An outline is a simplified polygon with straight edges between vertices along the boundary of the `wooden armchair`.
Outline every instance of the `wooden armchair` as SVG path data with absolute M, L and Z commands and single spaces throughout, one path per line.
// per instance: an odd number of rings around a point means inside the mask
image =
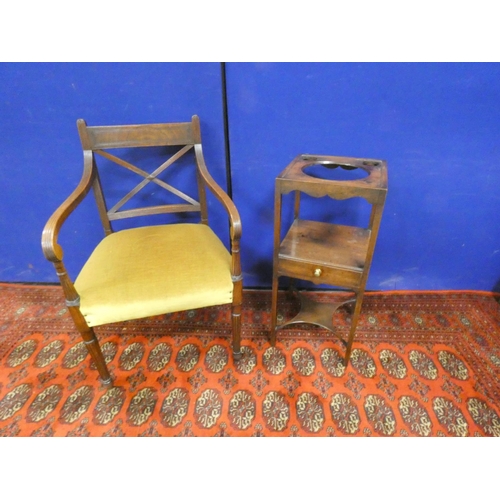
M 209 173 L 203 156 L 199 119 L 195 114 L 191 122 L 116 126 L 87 126 L 84 120 L 78 120 L 77 125 L 83 149 L 84 167 L 82 179 L 74 191 L 49 219 L 42 233 L 42 247 L 45 257 L 53 263 L 62 286 L 69 311 L 98 370 L 102 383 L 110 387 L 113 383 L 93 328 L 100 325 L 148 317 L 173 312 L 232 303 L 232 345 L 234 359 L 240 359 L 242 280 L 239 248 L 241 225 L 239 214 L 231 199 L 216 183 Z M 63 251 L 57 240 L 62 224 L 85 197 L 93 189 L 105 235 L 103 239 L 96 247 L 73 282 L 67 274 L 63 261 Z M 103 157 L 143 177 L 142 181 L 109 210 L 107 206 L 97 167 L 97 156 Z M 199 202 L 158 178 L 159 174 L 188 152 L 194 154 Z M 178 146 L 179 150 L 150 174 L 129 162 L 110 153 L 110 149 L 155 147 Z M 113 231 L 112 221 L 132 217 L 193 211 L 200 212 L 200 223 L 179 222 Z M 119 210 L 150 181 L 181 198 L 183 203 Z M 231 252 L 227 250 L 208 224 L 206 188 L 222 203 L 229 215 Z

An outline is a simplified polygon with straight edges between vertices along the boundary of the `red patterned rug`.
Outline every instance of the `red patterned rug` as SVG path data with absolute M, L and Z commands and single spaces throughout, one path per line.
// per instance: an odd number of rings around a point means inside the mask
M 276 348 L 269 346 L 270 291 L 244 291 L 242 359 L 234 364 L 230 354 L 230 312 L 227 306 L 167 315 L 95 329 L 116 384 L 108 390 L 101 387 L 94 367 L 64 305 L 60 287 L 0 284 L 0 436 L 500 436 L 500 296 L 485 292 L 379 292 L 366 294 L 350 364 L 345 369 L 341 362 L 344 349 L 333 333 L 313 326 L 293 326 L 279 331 Z M 298 304 L 285 293 L 280 293 L 280 310 L 288 320 L 295 312 Z M 349 329 L 349 313 L 340 309 L 334 316 L 334 325 L 345 334 Z M 326 302 L 332 300 L 332 292 L 307 292 L 310 297 Z

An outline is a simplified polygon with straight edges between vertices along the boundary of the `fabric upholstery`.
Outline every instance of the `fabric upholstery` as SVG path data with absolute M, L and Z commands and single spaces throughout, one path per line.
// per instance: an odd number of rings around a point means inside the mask
M 80 296 L 80 308 L 89 326 L 93 326 L 146 317 L 172 312 L 230 303 L 232 302 L 233 286 L 230 269 L 231 256 L 223 244 L 208 226 L 201 224 L 174 224 L 172 225 L 150 226 L 116 232 L 104 238 L 91 255 L 75 281 L 75 287 Z

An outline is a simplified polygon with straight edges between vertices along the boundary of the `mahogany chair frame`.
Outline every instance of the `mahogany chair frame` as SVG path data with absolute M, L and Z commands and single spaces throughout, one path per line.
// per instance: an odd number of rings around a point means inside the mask
M 208 225 L 208 212 L 206 196 L 206 189 L 210 190 L 227 212 L 229 221 L 231 264 L 231 276 L 233 284 L 233 296 L 231 308 L 233 356 L 238 360 L 241 356 L 240 340 L 241 334 L 242 277 L 240 257 L 241 221 L 238 211 L 232 200 L 210 175 L 203 155 L 199 117 L 194 114 L 190 122 L 110 126 L 88 126 L 83 119 L 76 120 L 83 151 L 83 175 L 77 187 L 50 217 L 43 230 L 42 237 L 42 249 L 45 256 L 54 266 L 62 287 L 68 309 L 98 370 L 103 385 L 112 386 L 113 382 L 93 328 L 89 327 L 80 309 L 80 299 L 73 282 L 69 277 L 63 262 L 63 250 L 58 242 L 61 227 L 68 217 L 78 206 L 92 189 L 94 193 L 105 236 L 113 232 L 112 221 L 131 217 L 167 213 L 190 212 L 200 212 L 200 223 Z M 96 159 L 97 153 L 144 177 L 143 181 L 110 209 L 107 208 L 98 171 Z M 199 197 L 198 202 L 157 178 L 158 174 L 189 150 L 194 150 Z M 120 148 L 153 147 L 159 146 L 185 146 L 151 174 L 149 174 L 104 150 Z M 119 210 L 131 197 L 142 189 L 149 182 L 153 182 L 182 198 L 186 203 L 164 205 L 126 210 Z
M 294 323 L 310 323 L 328 329 L 338 336 L 346 348 L 344 362 L 347 367 L 349 361 L 372 259 L 380 225 L 387 192 L 387 163 L 383 160 L 330 156 L 298 155 L 280 174 L 275 180 L 274 233 L 274 244 L 270 344 L 275 346 L 277 330 Z M 363 198 L 372 205 L 368 228 L 361 228 L 301 220 L 299 215 L 301 192 L 316 198 L 326 197 L 339 200 L 357 197 Z M 346 288 L 354 292 L 356 298 L 331 304 L 320 304 L 301 296 L 302 307 L 297 316 L 278 327 L 277 315 L 278 281 L 280 276 L 306 280 L 316 284 L 324 284 Z M 336 181 L 310 176 L 303 170 L 314 165 L 322 165 L 328 168 L 341 168 L 346 170 L 361 169 L 367 172 L 367 177 L 361 179 Z M 355 302 L 351 318 L 351 325 L 347 340 L 342 338 L 332 324 L 332 315 L 340 307 L 349 302 Z M 281 241 L 282 196 L 295 192 L 293 225 Z

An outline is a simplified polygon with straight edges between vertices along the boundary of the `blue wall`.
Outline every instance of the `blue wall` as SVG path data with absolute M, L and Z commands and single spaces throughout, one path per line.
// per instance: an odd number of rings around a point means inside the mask
M 42 229 L 50 215 L 78 184 L 82 173 L 82 153 L 75 120 L 82 117 L 90 125 L 104 125 L 177 121 L 190 121 L 192 114 L 200 115 L 206 160 L 215 179 L 225 188 L 226 182 L 221 76 L 220 63 L 170 63 L 166 64 L 128 63 L 107 64 L 73 63 L 49 64 L 36 63 L 32 64 L 0 64 L 0 183 L 2 190 L 0 201 L 0 281 L 25 282 L 57 282 L 53 266 L 43 258 L 40 242 Z M 73 279 L 93 246 L 104 235 L 91 193 L 79 209 L 70 216 L 61 233 L 68 271 Z M 227 224 L 224 220 L 221 237 L 227 233 Z
M 243 219 L 242 260 L 246 287 L 269 287 L 272 262 L 273 198 L 275 176 L 299 153 L 386 158 L 389 168 L 389 192 L 369 282 L 368 289 L 455 289 L 500 290 L 500 133 L 500 64 L 342 63 L 227 63 L 226 70 L 233 196 Z M 226 188 L 221 72 L 219 63 L 101 63 L 25 64 L 3 63 L 0 72 L 0 282 L 55 282 L 53 267 L 42 256 L 39 236 L 48 217 L 79 182 L 82 164 L 81 149 L 75 123 L 81 116 L 91 125 L 189 120 L 192 114 L 200 115 L 208 165 L 216 180 Z M 91 197 L 68 221 L 62 236 L 70 272 L 73 276 L 102 232 Z M 367 211 L 356 199 L 347 208 L 332 206 L 334 216 L 348 221 Z M 224 223 L 216 230 L 225 239 L 226 228 Z M 311 202 L 311 214 L 324 209 Z
M 378 158 L 388 160 L 389 191 L 368 285 L 369 289 L 391 290 L 396 289 L 499 289 L 500 271 L 500 64 L 402 64 L 270 63 L 266 64 L 234 63 L 227 66 L 230 136 L 234 199 L 242 212 L 247 285 L 268 286 L 272 260 L 272 235 L 274 179 L 296 155 L 301 153 Z M 258 234 L 249 232 L 249 226 L 259 228 Z

